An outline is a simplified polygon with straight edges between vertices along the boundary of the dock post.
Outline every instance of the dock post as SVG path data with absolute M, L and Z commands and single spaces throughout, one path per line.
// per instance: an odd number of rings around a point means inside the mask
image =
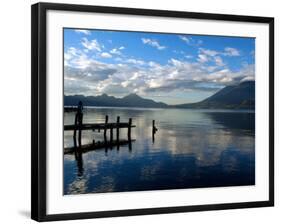
M 78 115 L 78 130 L 79 128 L 78 137 L 78 142 L 80 148 L 82 145 L 82 132 L 83 118 L 83 113 L 82 113 Z
M 110 143 L 114 142 L 113 141 L 113 127 L 111 127 L 110 130 Z
M 117 122 L 116 135 L 116 141 L 119 142 L 119 126 L 120 120 L 120 116 L 117 116 Z
M 79 128 L 78 137 L 78 142 L 80 148 L 82 145 L 82 131 L 80 126 Z
M 158 129 L 156 128 L 155 124 L 155 120 L 152 120 L 152 139 L 153 143 L 155 139 L 155 134 Z
M 74 146 L 76 149 L 77 145 L 77 137 L 76 139 L 77 131 L 77 125 L 78 117 L 76 113 L 75 118 L 74 125 L 75 125 L 73 134 Z
M 131 141 L 131 128 L 132 122 L 132 118 L 129 118 L 128 129 L 128 141 Z
M 107 141 L 107 137 L 106 133 L 107 131 L 106 126 L 104 129 L 104 141 L 106 142 Z M 105 127 L 106 125 L 108 122 L 108 115 L 106 115 L 105 117 Z
M 77 149 L 77 145 L 76 132 L 74 136 L 73 134 L 73 140 L 75 151 Z

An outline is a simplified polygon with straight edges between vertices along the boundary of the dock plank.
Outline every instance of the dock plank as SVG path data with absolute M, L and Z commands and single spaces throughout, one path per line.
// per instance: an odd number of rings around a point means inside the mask
M 85 123 L 87 124 L 82 124 L 82 126 L 80 128 L 82 130 L 87 130 L 98 129 L 102 130 L 105 129 L 109 129 L 114 128 L 112 129 L 121 128 L 128 128 L 129 126 L 129 123 L 88 123 L 90 124 Z M 64 130 L 67 131 L 77 130 L 79 128 L 76 125 L 64 125 Z M 130 127 L 132 128 L 136 127 L 135 125 L 131 125 Z

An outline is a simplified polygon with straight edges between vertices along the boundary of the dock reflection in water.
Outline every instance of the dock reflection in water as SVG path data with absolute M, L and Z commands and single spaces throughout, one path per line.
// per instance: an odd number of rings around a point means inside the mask
M 85 153 L 64 155 L 64 194 L 71 194 L 149 190 L 171 189 L 205 187 L 255 185 L 255 114 L 249 111 L 182 110 L 178 109 L 144 109 L 122 108 L 91 108 L 84 112 L 84 123 L 103 123 L 106 113 L 113 122 L 119 116 L 126 121 L 131 117 L 136 128 L 132 129 L 132 138 L 137 140 L 131 144 L 132 151 L 127 145 L 114 146 L 110 149 L 93 150 Z M 83 134 L 82 144 L 92 143 L 93 137 L 98 141 L 102 141 L 103 135 L 88 131 Z M 64 148 L 71 147 L 73 143 L 72 133 L 64 132 Z M 151 133 L 151 120 L 156 120 L 158 130 L 153 144 Z M 64 113 L 65 124 L 73 124 L 74 113 Z M 126 139 L 127 133 L 121 131 L 120 138 Z

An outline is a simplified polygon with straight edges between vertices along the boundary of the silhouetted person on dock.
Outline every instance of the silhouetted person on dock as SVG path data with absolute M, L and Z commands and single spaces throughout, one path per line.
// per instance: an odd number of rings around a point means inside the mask
M 82 125 L 83 119 L 83 105 L 82 101 L 79 101 L 77 109 L 77 114 L 76 112 L 77 119 L 77 123 L 78 125 Z
M 80 148 L 81 146 L 81 136 L 82 132 L 81 128 L 83 123 L 83 105 L 82 101 L 79 101 L 77 108 L 77 111 L 75 117 L 75 126 L 78 127 L 79 133 L 78 138 L 78 142 Z M 75 140 L 73 141 L 76 141 L 76 129 L 74 132 L 74 136 Z

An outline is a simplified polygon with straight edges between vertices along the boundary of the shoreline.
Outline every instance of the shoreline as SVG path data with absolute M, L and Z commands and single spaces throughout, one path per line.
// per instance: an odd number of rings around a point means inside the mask
M 169 107 L 165 108 L 155 107 L 156 108 L 148 107 L 129 107 L 121 106 L 117 107 L 111 106 L 84 106 L 85 109 L 93 109 L 106 108 L 110 109 L 114 108 L 119 109 L 141 110 L 154 110 L 173 109 L 188 110 L 201 111 L 205 111 L 224 112 L 240 112 L 255 113 L 255 109 L 251 108 L 187 108 Z M 76 112 L 77 110 L 77 106 L 64 106 L 64 111 L 65 113 L 72 112 Z

